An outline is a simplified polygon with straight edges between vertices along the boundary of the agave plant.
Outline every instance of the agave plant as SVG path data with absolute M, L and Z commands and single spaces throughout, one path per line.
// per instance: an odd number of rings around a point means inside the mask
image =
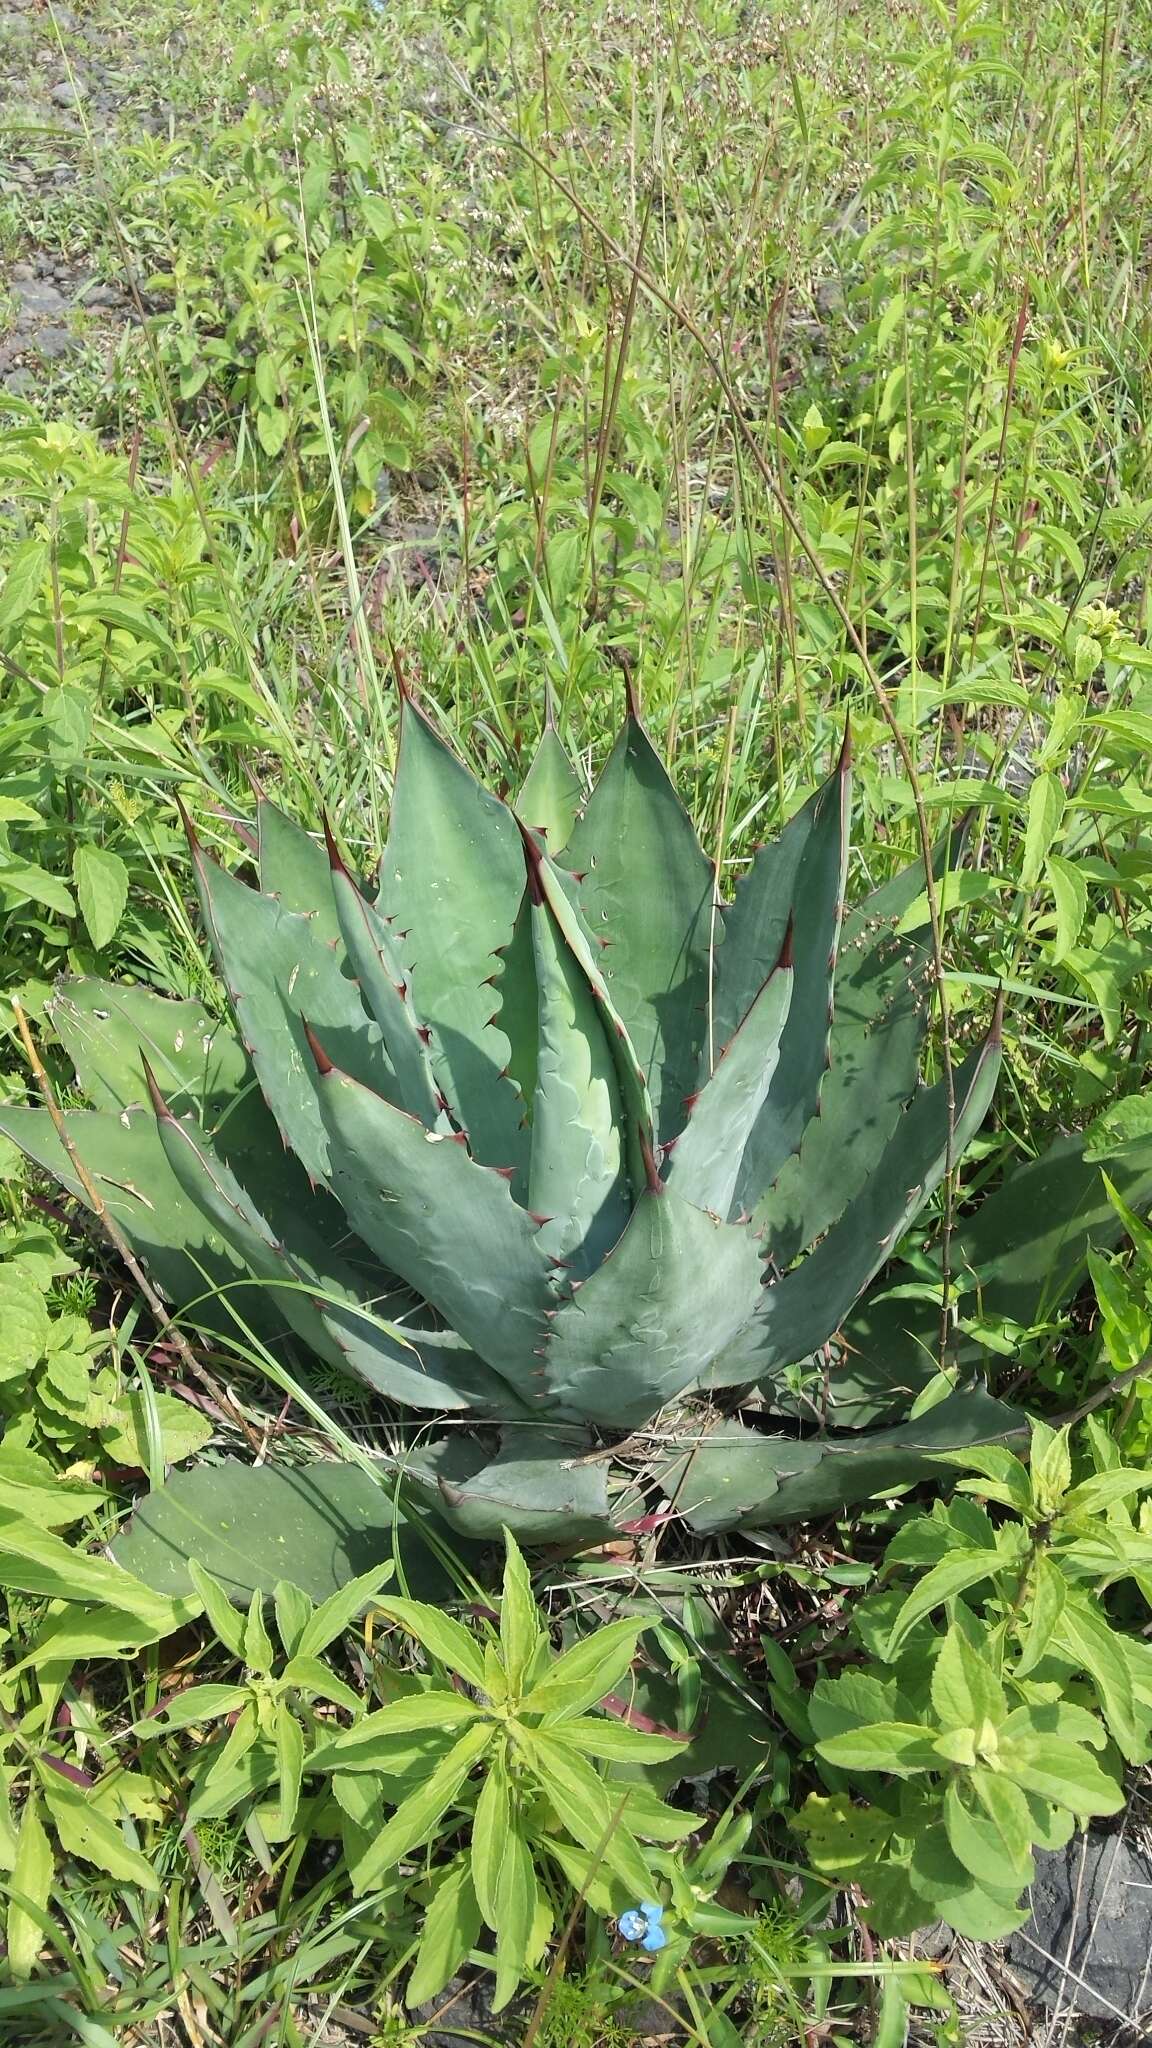
M 954 1392 L 919 1421 L 866 1435 L 837 1436 L 835 1340 L 846 1317 L 987 1113 L 999 1067 L 999 1022 L 945 1084 L 916 1086 L 931 966 L 925 939 L 896 929 L 925 884 L 914 866 L 845 914 L 850 805 L 850 753 L 742 875 L 729 905 L 634 707 L 588 801 L 550 721 L 514 807 L 484 789 L 406 697 L 389 834 L 374 890 L 358 884 L 329 833 L 326 849 L 268 801 L 259 806 L 255 887 L 214 861 L 190 832 L 202 913 L 233 1023 L 137 989 L 73 981 L 54 999 L 53 1022 L 93 1108 L 68 1113 L 69 1139 L 161 1290 L 205 1326 L 257 1329 L 296 1358 L 358 1377 L 391 1407 L 454 1421 L 438 1439 L 417 1428 L 405 1475 L 465 1532 L 587 1540 L 664 1505 L 699 1528 L 768 1523 L 841 1505 L 924 1472 L 932 1450 L 1003 1432 L 1013 1417 L 977 1387 Z M 76 1171 L 45 1110 L 6 1109 L 0 1127 L 76 1192 Z

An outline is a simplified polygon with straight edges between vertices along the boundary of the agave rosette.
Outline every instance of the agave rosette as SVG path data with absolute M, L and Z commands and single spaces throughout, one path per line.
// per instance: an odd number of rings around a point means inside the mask
M 408 1474 L 466 1532 L 585 1540 L 665 1502 L 702 1530 L 829 1510 L 928 1469 L 933 1450 L 1000 1433 L 1013 1418 L 979 1388 L 957 1390 L 918 1421 L 862 1435 L 837 1434 L 835 1342 L 845 1318 L 987 1113 L 999 1064 L 998 1026 L 955 1071 L 953 1087 L 917 1085 L 931 966 L 925 937 L 895 931 L 925 879 L 914 865 L 845 913 L 851 774 L 847 741 L 832 774 L 749 865 L 725 906 L 708 859 L 634 708 L 588 800 L 550 722 L 513 807 L 483 787 L 406 698 L 389 835 L 374 889 L 270 802 L 260 803 L 255 887 L 191 844 L 203 917 L 232 1020 L 139 989 L 86 980 L 62 985 L 52 1017 L 92 1108 L 68 1112 L 70 1140 L 158 1287 L 194 1320 L 220 1331 L 244 1327 L 358 1378 L 391 1406 L 425 1416 Z M 0 1128 L 76 1193 L 76 1174 L 45 1110 L 5 1109 Z M 822 1354 L 829 1362 L 819 1430 L 781 1421 L 786 1374 Z M 472 1420 L 428 1445 L 427 1416 Z

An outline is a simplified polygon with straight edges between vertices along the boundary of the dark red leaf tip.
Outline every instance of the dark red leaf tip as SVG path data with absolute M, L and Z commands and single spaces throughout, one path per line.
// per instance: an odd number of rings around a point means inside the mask
M 194 859 L 203 852 L 200 839 L 189 813 L 178 792 L 175 796 L 176 807 Z
M 335 1070 L 334 1064 L 328 1056 L 316 1035 L 306 1021 L 301 1019 L 308 1046 L 319 1073 L 322 1077 Z
M 997 1050 L 1002 1044 L 1004 1011 L 1005 1007 L 1005 990 L 1001 984 L 997 990 L 992 1021 L 989 1033 L 989 1044 Z
M 337 845 L 328 814 L 325 810 L 322 814 L 322 825 L 330 866 L 333 871 L 349 878 L 349 872 Z
M 398 693 L 401 699 L 402 703 L 409 704 L 413 702 L 412 694 L 405 675 L 402 658 L 398 649 L 394 646 L 391 651 L 391 662 Z
M 656 1195 L 662 1195 L 665 1191 L 664 1184 L 661 1180 L 655 1156 L 646 1131 L 641 1125 L 639 1129 L 639 1141 L 646 1174 L 648 1191 Z
M 141 1052 L 141 1061 L 151 1106 L 157 1118 L 172 1121 L 172 1113 L 160 1089 L 154 1072 L 146 1056 Z
M 791 969 L 794 964 L 794 915 L 790 910 L 777 964 L 778 969 Z
M 516 822 L 520 833 L 525 854 L 528 890 L 532 904 L 538 906 L 545 901 L 541 876 L 542 852 L 531 830 L 517 817 Z
M 851 765 L 853 756 L 850 714 L 846 714 L 843 738 L 837 764 L 837 769 L 840 774 L 845 774 Z

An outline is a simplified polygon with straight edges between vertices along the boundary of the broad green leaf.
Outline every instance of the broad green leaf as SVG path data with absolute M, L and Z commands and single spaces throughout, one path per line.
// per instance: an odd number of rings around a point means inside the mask
M 1019 885 L 1026 890 L 1034 889 L 1060 828 L 1067 801 L 1063 785 L 1056 774 L 1046 770 L 1034 778 L 1028 794 L 1023 858 Z
M 564 865 L 577 875 L 584 919 L 593 937 L 609 940 L 602 966 L 611 998 L 633 1043 L 651 1098 L 659 1137 L 666 1142 L 683 1123 L 683 1103 L 695 1085 L 706 1028 L 709 950 L 712 937 L 713 871 L 664 768 L 638 718 L 631 711 L 564 853 Z
M 959 1862 L 979 1883 L 1001 1888 L 1019 1888 L 1031 1882 L 1033 1871 L 1030 1850 L 1029 1816 L 1023 1794 L 1011 1784 L 1003 1783 L 1003 1797 L 983 1787 L 997 1811 L 993 1815 L 982 1797 L 980 1811 L 973 1810 L 973 1794 L 958 1776 L 951 1778 L 944 1795 L 944 1814 L 949 1846 Z M 989 1772 L 977 1772 L 970 1775 L 983 1781 L 996 1775 Z
M 150 1739 L 185 1728 L 217 1720 L 242 1708 L 250 1697 L 246 1686 L 206 1683 L 189 1687 L 163 1701 L 159 1710 L 145 1716 L 134 1724 L 133 1732 L 141 1739 Z
M 337 1677 L 319 1657 L 298 1655 L 289 1658 L 282 1671 L 282 1681 L 285 1686 L 298 1688 L 309 1695 L 345 1707 L 355 1715 L 359 1715 L 363 1707 L 363 1696 Z
M 566 1831 L 594 1855 L 599 1853 L 605 1865 L 633 1888 L 637 1901 L 650 1897 L 653 1878 L 648 1862 L 626 1824 L 627 1788 L 604 1784 L 589 1763 L 552 1739 L 546 1730 L 530 1734 L 522 1730 L 518 1736 L 528 1768 L 543 1787 Z
M 691 1736 L 668 1736 L 646 1732 L 614 1719 L 582 1716 L 548 1724 L 549 1738 L 593 1758 L 613 1762 L 657 1763 L 677 1755 L 691 1744 Z
M 273 1658 L 273 1651 L 263 1612 L 265 1595 L 255 1590 L 251 1597 L 244 1627 L 243 1644 L 243 1659 L 247 1669 L 266 1677 L 270 1674 Z
M 1033 1670 L 1051 1650 L 1067 1597 L 1067 1583 L 1063 1574 L 1049 1556 L 1039 1551 L 1033 1561 L 1028 1590 L 1029 1596 L 1024 1608 L 1026 1627 L 1020 1655 L 1015 1666 L 1015 1676 L 1020 1679 Z
M 1032 1485 L 1039 1510 L 1047 1516 L 1057 1512 L 1071 1481 L 1070 1434 L 1068 1428 L 1052 1429 L 1038 1420 L 1033 1422 L 1030 1464 Z
M 76 915 L 76 904 L 70 891 L 61 879 L 33 862 L 6 858 L 0 866 L 0 889 L 11 901 L 19 903 L 29 901 L 42 905 L 60 917 L 70 918 Z
M 1013 1561 L 1007 1553 L 979 1549 L 950 1553 L 921 1579 L 901 1607 L 892 1626 L 886 1651 L 889 1660 L 894 1658 L 901 1644 L 916 1623 L 936 1608 L 1009 1566 Z
M 118 1824 L 93 1803 L 85 1791 L 42 1766 L 40 1772 L 44 1801 L 62 1847 L 105 1872 L 114 1879 L 135 1885 L 146 1891 L 159 1891 L 160 1882 L 152 1866 L 140 1852 L 129 1847 Z
M 359 1895 L 371 1890 L 390 1868 L 430 1837 L 439 1820 L 456 1799 L 470 1773 L 492 1743 L 495 1732 L 492 1722 L 484 1720 L 467 1729 L 427 1778 L 425 1783 L 401 1803 L 369 1848 L 357 1869 L 355 1889 Z
M 971 1447 L 938 1453 L 939 1462 L 961 1470 L 979 1473 L 989 1484 L 961 1482 L 957 1491 L 971 1491 L 1013 1507 L 1027 1517 L 1033 1509 L 1032 1488 L 1027 1468 L 1006 1445 L 972 1445 Z
M 893 1815 L 875 1807 L 857 1804 L 846 1791 L 829 1795 L 810 1794 L 789 1825 L 803 1839 L 807 1859 L 817 1871 L 838 1877 L 860 1872 L 880 1860 L 898 1823 Z
M 538 1887 L 529 1843 L 514 1825 L 509 1831 L 504 1855 L 496 1881 L 495 1900 L 496 1932 L 496 1981 L 492 2012 L 500 2011 L 510 2000 L 527 1970 L 535 1960 L 533 1937 L 538 1905 Z
M 374 1602 L 380 1613 L 412 1635 L 426 1652 L 480 1690 L 484 1690 L 484 1670 L 482 1650 L 477 1640 L 462 1624 L 432 1605 L 408 1599 L 387 1597 Z
M 29 1792 L 21 1817 L 11 1878 L 13 1897 L 9 1899 L 6 1928 L 7 1969 L 15 1984 L 25 1982 L 32 1974 L 45 1940 L 44 1931 L 34 1911 L 26 1911 L 23 1903 L 45 1915 L 52 1892 L 54 1870 L 52 1848 L 42 1821 L 40 1800 L 34 1790 Z
M 365 1716 L 350 1729 L 336 1735 L 323 1752 L 342 1771 L 373 1768 L 387 1763 L 389 1749 L 397 1736 L 429 1730 L 438 1732 L 484 1720 L 490 1731 L 492 1726 L 477 1703 L 460 1693 L 434 1690 L 399 1699 Z
M 164 1465 L 179 1463 L 204 1447 L 214 1434 L 214 1423 L 179 1396 L 153 1392 L 147 1402 L 141 1392 L 130 1390 L 104 1408 L 101 1420 L 95 1426 L 105 1453 L 112 1462 L 146 1471 L 150 1462 L 149 1413 L 155 1416 Z
M 817 1741 L 818 1754 L 837 1767 L 852 1771 L 883 1772 L 901 1776 L 940 1769 L 940 1758 L 935 1748 L 932 1729 L 918 1724 L 880 1722 L 872 1726 L 853 1728 Z
M 1152 1489 L 1152 1472 L 1121 1468 L 1094 1474 L 1067 1491 L 1060 1504 L 1061 1516 L 1095 1516 L 1116 1503 Z
M 932 1706 L 942 1728 L 979 1731 L 985 1722 L 997 1724 L 1005 1717 L 1006 1705 L 1004 1691 L 995 1674 L 958 1625 L 948 1631 L 934 1662 L 931 1681 Z
M 538 1615 L 529 1570 L 511 1532 L 505 1532 L 505 1562 L 500 1609 L 501 1654 L 508 1691 L 513 1696 L 520 1694 L 527 1668 L 545 1634 Z
M 1088 886 L 1079 864 L 1050 852 L 1045 865 L 1046 877 L 1053 894 L 1056 908 L 1056 934 L 1052 957 L 1054 964 L 1060 964 L 1077 944 L 1088 908 Z
M 60 1537 L 0 1508 L 0 1583 L 9 1589 L 53 1599 L 95 1603 L 133 1616 L 156 1630 L 157 1636 L 170 1633 L 184 1625 L 194 1610 L 184 1601 L 165 1599 L 119 1565 L 78 1550 Z
M 244 1656 L 244 1622 L 224 1589 L 205 1566 L 193 1556 L 189 1561 L 188 1570 L 192 1585 L 203 1606 L 205 1614 L 221 1643 L 240 1659 Z
M 1105 1815 L 1119 1811 L 1125 1804 L 1123 1789 L 1081 1745 L 1048 1735 L 1022 1736 L 1000 1746 L 1000 1769 L 1024 1790 L 1084 1816 Z
M 278 1632 L 284 1652 L 290 1658 L 295 1652 L 304 1629 L 315 1610 L 312 1602 L 308 1595 L 288 1581 L 280 1581 L 273 1588 L 274 1607 Z
M 51 1323 L 43 1291 L 32 1276 L 16 1263 L 0 1263 L 0 1382 L 27 1376 L 40 1361 L 48 1345 Z
M 1136 1709 L 1131 1672 L 1122 1646 L 1103 1613 L 1083 1594 L 1067 1595 L 1049 1646 L 1052 1650 L 1070 1657 L 1089 1676 L 1113 1738 L 1129 1762 L 1142 1762 L 1147 1754 L 1144 1732 Z
M 542 1716 L 549 1720 L 569 1720 L 595 1705 L 620 1683 L 630 1667 L 645 1621 L 623 1618 L 610 1623 L 566 1650 L 553 1664 L 548 1672 L 523 1700 L 523 1713 Z
M 460 1861 L 441 1878 L 423 1920 L 420 1942 L 405 1992 L 405 2001 L 410 2008 L 426 2004 L 441 1993 L 475 1946 L 480 1930 L 480 1916 L 467 1863 Z
M 190 1589 L 189 1560 L 196 1557 L 224 1587 L 233 1601 L 246 1603 L 254 1589 L 271 1594 L 280 1581 L 289 1579 L 318 1604 L 375 1561 L 379 1566 L 398 1554 L 407 1584 L 430 1599 L 447 1596 L 451 1583 L 421 1536 L 418 1524 L 405 1519 L 391 1492 L 360 1467 L 323 1461 L 295 1468 L 282 1464 L 247 1467 L 234 1460 L 214 1466 L 194 1466 L 173 1474 L 164 1485 L 143 1497 L 114 1541 L 114 1555 L 158 1591 L 182 1594 Z
M 37 601 L 48 570 L 49 550 L 47 542 L 33 537 L 18 544 L 9 556 L 5 578 L 0 590 L 0 634 L 6 634 L 21 622 Z
M 472 1880 L 480 1912 L 486 1924 L 495 1931 L 499 1923 L 499 1879 L 513 1826 L 513 1811 L 507 1770 L 503 1755 L 495 1750 L 477 1800 L 473 1823 L 470 1855 Z
M 1031 1853 L 1031 1819 L 1026 1799 L 1017 1787 L 1008 1782 L 1002 1772 L 980 1767 L 969 1774 L 968 1782 L 986 1816 L 1000 1847 L 1003 1873 L 994 1879 L 998 1884 L 1030 1883 L 1034 1874 Z
M 100 951 L 109 944 L 119 927 L 127 902 L 129 879 L 128 870 L 120 856 L 110 850 L 81 843 L 74 848 L 72 865 L 77 901 L 94 950 Z
M 317 1657 L 344 1632 L 394 1574 L 394 1564 L 388 1560 L 361 1574 L 331 1595 L 303 1622 L 293 1646 L 293 1654 L 300 1657 Z
M 295 1827 L 304 1769 L 304 1736 L 300 1725 L 287 1702 L 281 1698 L 276 1705 L 275 1741 L 280 1807 L 280 1824 L 283 1837 L 287 1838 Z

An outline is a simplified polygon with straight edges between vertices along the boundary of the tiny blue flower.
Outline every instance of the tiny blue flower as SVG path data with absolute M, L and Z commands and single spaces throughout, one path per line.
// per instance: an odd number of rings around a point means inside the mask
M 619 1933 L 626 1940 L 640 1943 L 647 1952 L 653 1953 L 665 1947 L 668 1938 L 662 1926 L 663 1908 L 657 1902 L 645 1901 L 635 1908 L 628 1909 L 621 1915 L 617 1923 Z

